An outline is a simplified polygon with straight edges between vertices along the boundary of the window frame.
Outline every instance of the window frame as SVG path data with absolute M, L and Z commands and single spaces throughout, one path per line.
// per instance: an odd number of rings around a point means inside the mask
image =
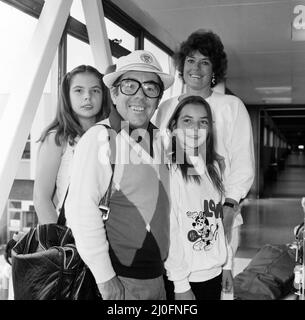
M 108 0 L 101 0 L 102 2 L 105 17 L 112 21 L 127 32 L 133 35 L 136 39 L 135 49 L 144 49 L 144 38 L 146 38 L 166 53 L 171 56 L 173 55 L 173 51 L 127 14 L 116 5 Z M 1 1 L 10 5 L 36 18 L 39 18 L 44 4 L 44 0 L 0 0 Z M 74 18 L 69 16 L 62 38 L 64 39 L 67 33 L 76 38 L 87 43 L 89 43 L 88 35 L 86 25 Z M 131 52 L 114 41 L 109 39 L 112 55 L 117 58 L 123 55 L 126 55 Z M 59 49 L 59 61 L 63 62 L 62 52 Z M 65 69 L 61 67 L 61 71 Z
M 101 0 L 103 7 L 105 17 L 130 34 L 135 37 L 135 49 L 140 50 L 144 49 L 144 40 L 145 38 L 151 42 L 167 54 L 172 57 L 174 53 L 173 51 L 127 14 L 115 4 L 108 0 Z M 58 90 L 57 93 L 59 96 L 59 90 L 61 81 L 64 75 L 67 71 L 67 34 L 88 44 L 89 44 L 89 39 L 86 25 L 73 17 L 69 16 L 62 35 L 58 48 L 58 82 L 57 86 Z M 16 8 L 17 9 L 38 19 L 41 13 L 45 0 L 0 0 L 1 1 Z M 109 41 L 112 56 L 116 58 L 127 55 L 131 52 L 122 46 L 113 39 Z
M 128 32 L 136 37 L 136 49 L 144 49 L 144 38 L 146 38 L 170 56 L 173 56 L 173 51 L 162 42 L 154 36 L 146 29 L 138 23 L 132 18 L 128 15 L 116 5 L 108 0 L 102 0 L 105 17 L 106 17 L 110 20 Z

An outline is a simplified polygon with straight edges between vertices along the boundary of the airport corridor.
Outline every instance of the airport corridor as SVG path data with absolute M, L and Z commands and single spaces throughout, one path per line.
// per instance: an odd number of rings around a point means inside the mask
M 286 244 L 294 241 L 294 228 L 304 221 L 304 212 L 301 203 L 302 197 L 305 197 L 305 153 L 291 153 L 286 159 L 283 169 L 277 173 L 276 179 L 267 186 L 264 198 L 256 199 L 247 199 L 243 202 L 241 211 L 244 222 L 240 230 L 240 240 L 239 247 L 236 254 L 234 273 L 235 275 L 241 271 L 250 261 L 250 260 L 263 245 L 268 244 Z

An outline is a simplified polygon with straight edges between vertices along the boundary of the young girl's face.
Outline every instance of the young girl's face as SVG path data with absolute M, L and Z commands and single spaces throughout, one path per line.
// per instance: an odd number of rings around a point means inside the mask
M 102 108 L 102 88 L 99 79 L 93 73 L 85 72 L 76 74 L 71 80 L 70 89 L 69 93 L 71 105 L 73 110 L 80 119 L 88 119 L 93 120 Z
M 180 144 L 186 151 L 195 149 L 205 143 L 208 132 L 209 122 L 207 112 L 204 106 L 200 104 L 194 104 L 190 103 L 185 105 L 182 109 L 178 118 L 177 123 L 175 127 L 176 136 Z

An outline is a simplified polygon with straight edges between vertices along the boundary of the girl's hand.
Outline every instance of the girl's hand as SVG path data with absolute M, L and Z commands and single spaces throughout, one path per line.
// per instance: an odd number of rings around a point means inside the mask
M 232 291 L 233 287 L 233 278 L 231 270 L 223 270 L 222 277 L 222 291 L 226 293 L 228 293 Z
M 175 293 L 175 300 L 196 300 L 195 296 L 192 290 L 190 288 L 188 291 L 181 293 Z

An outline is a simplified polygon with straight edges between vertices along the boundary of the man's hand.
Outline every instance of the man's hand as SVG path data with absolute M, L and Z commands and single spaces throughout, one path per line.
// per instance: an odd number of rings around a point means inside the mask
M 226 293 L 228 293 L 232 291 L 233 287 L 233 278 L 231 270 L 223 270 L 222 277 L 222 291 Z
M 98 283 L 98 288 L 102 296 L 103 300 L 124 300 L 125 297 L 124 288 L 121 282 L 117 276 L 116 276 L 111 279 L 103 283 Z
M 188 291 L 181 293 L 175 293 L 175 300 L 196 300 L 195 296 L 192 290 L 190 288 Z

